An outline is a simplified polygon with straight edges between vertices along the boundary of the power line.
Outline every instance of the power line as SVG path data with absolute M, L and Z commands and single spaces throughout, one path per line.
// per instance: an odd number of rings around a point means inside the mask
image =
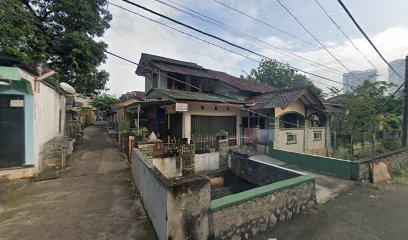
M 326 70 L 328 70 L 336 74 L 341 75 L 343 74 L 343 72 L 320 63 L 306 58 L 299 55 L 295 53 L 282 51 L 277 47 L 254 36 L 243 32 L 220 21 L 205 15 L 190 8 L 186 7 L 182 5 L 169 0 L 167 0 L 175 5 L 164 2 L 160 0 L 153 0 L 167 6 L 175 10 L 183 13 L 205 22 L 218 27 L 227 31 L 237 36 L 243 37 L 249 40 L 258 44 L 266 45 L 270 49 L 283 55 L 302 61 L 320 68 Z
M 373 64 L 371 60 L 369 60 L 367 56 L 359 49 L 351 39 L 337 23 L 331 16 L 328 12 L 322 5 L 318 0 L 315 0 L 315 1 L 320 8 L 330 20 L 336 27 L 344 36 L 353 47 L 359 52 L 361 56 L 363 56 L 372 67 L 378 71 L 377 67 Z
M 259 64 L 262 62 L 252 58 L 251 58 L 243 54 L 233 51 L 229 49 L 213 43 L 198 37 L 175 28 L 166 24 L 153 19 L 125 8 L 118 5 L 117 4 L 109 3 L 111 5 L 136 15 L 143 18 L 161 25 L 178 32 L 186 35 L 190 37 L 194 38 L 198 40 L 214 46 L 220 48 L 224 50 L 240 56 L 255 62 Z M 325 85 L 329 87 L 333 86 L 315 79 L 310 79 L 310 80 L 320 84 Z M 349 84 L 344 84 L 347 85 Z
M 381 58 L 388 66 L 401 80 L 405 81 L 401 75 L 393 68 L 383 56 L 371 40 L 368 36 L 355 19 L 348 9 L 341 0 L 337 0 L 349 17 L 353 22 L 355 25 L 364 36 L 366 39 L 374 49 Z
M 341 0 L 337 0 L 343 9 L 347 14 L 354 24 L 359 30 L 374 49 L 381 58 L 388 66 L 403 82 L 395 91 L 393 94 L 391 94 L 387 100 L 383 102 L 383 104 L 379 106 L 373 117 L 368 123 L 369 124 L 374 120 L 376 116 L 383 107 L 391 100 L 404 85 L 405 83 L 405 79 L 403 79 L 400 75 L 388 62 L 374 44 L 365 32 L 361 27 L 348 9 Z
M 127 0 L 122 0 L 122 1 L 139 8 L 158 16 L 159 16 L 168 20 L 175 23 L 205 35 L 220 41 L 232 46 L 248 52 L 255 55 L 265 59 L 269 59 L 270 60 L 286 66 L 296 71 L 302 72 L 302 73 L 317 77 L 332 82 L 338 83 L 343 85 L 343 83 L 320 75 L 303 70 L 299 68 L 294 67 L 287 64 L 282 63 L 276 60 L 262 54 L 256 52 L 247 48 L 241 46 L 228 41 L 224 39 L 214 35 L 210 33 L 205 32 L 189 25 L 181 22 L 170 17 L 164 15 L 148 8 L 132 2 Z
M 210 0 L 225 7 L 246 17 L 251 19 L 264 25 L 280 32 L 294 38 L 303 42 L 307 44 L 317 48 L 322 49 L 322 47 L 311 42 L 303 39 L 300 37 L 288 32 L 283 30 L 276 27 L 271 24 L 252 16 L 242 11 L 232 7 L 228 5 L 217 0 Z M 343 56 L 338 56 L 353 63 L 362 67 L 366 67 L 365 66 L 349 58 L 347 58 Z
M 253 58 L 249 57 L 245 55 L 229 49 L 219 45 L 206 40 L 193 35 L 183 31 L 175 28 L 171 26 L 156 20 L 143 15 L 113 3 L 108 3 L 111 5 L 123 10 L 131 13 L 148 20 L 158 24 L 166 27 L 170 29 L 201 41 L 216 47 L 220 48 L 224 50 L 240 56 L 255 62 L 258 63 L 260 63 L 261 62 Z
M 280 0 L 276 0 L 281 7 L 290 15 L 291 15 L 294 20 L 313 38 L 333 59 L 346 69 L 350 74 L 354 75 L 355 78 L 361 82 L 363 81 L 359 78 L 353 73 L 352 73 L 350 69 L 346 66 L 329 50 L 313 33 L 296 17 Z
M 152 68 L 145 66 L 141 66 L 139 63 L 119 55 L 108 50 L 104 50 L 105 53 L 112 56 L 131 64 L 138 66 L 139 66 L 157 73 L 158 74 L 168 78 L 182 83 L 186 85 L 194 88 L 199 90 L 199 88 L 193 85 L 175 78 L 162 73 L 162 72 L 156 70 Z M 273 119 L 277 119 L 281 122 L 293 125 L 299 127 L 298 125 L 290 122 L 284 121 L 280 119 L 275 117 L 271 117 L 267 115 L 262 114 L 258 112 L 247 109 L 239 106 L 219 99 L 210 95 L 206 95 L 209 97 L 220 102 L 224 103 L 245 111 L 257 114 L 266 118 Z M 68 37 L 73 38 L 73 36 L 69 35 L 65 32 L 61 32 L 60 34 Z M 23 20 L 24 18 L 28 19 L 29 18 L 17 15 L 13 15 Z M 94 46 L 89 42 L 82 42 L 84 43 L 92 47 Z M 109 3 L 110 4 L 115 6 L 120 7 L 115 4 Z M 132 12 L 131 10 L 128 11 Z M 302 127 L 305 128 L 305 126 Z

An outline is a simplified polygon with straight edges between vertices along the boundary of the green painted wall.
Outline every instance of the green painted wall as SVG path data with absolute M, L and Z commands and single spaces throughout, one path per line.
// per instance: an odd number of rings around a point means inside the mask
M 353 180 L 358 180 L 358 164 L 354 162 L 346 160 L 332 158 L 298 153 L 281 150 L 274 149 L 270 147 L 269 155 L 274 158 L 287 163 L 307 169 L 320 172 L 331 174 L 340 177 Z

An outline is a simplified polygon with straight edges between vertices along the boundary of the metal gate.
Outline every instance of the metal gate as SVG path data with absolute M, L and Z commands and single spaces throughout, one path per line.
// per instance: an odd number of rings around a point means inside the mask
M 25 136 L 24 129 L 25 131 L 24 122 L 24 96 L 20 95 L 0 95 L 0 168 L 14 167 L 23 165 L 25 156 Z
M 192 125 L 191 126 L 191 133 L 197 136 L 214 136 L 221 130 L 225 130 L 231 135 L 236 135 L 236 116 L 197 116 L 193 115 L 191 118 Z

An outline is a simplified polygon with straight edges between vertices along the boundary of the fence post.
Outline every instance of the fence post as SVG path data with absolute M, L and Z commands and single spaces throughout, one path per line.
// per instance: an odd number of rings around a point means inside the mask
M 269 125 L 270 123 L 270 135 L 269 139 L 270 143 L 270 152 L 273 149 L 275 149 L 277 144 L 276 145 L 278 130 L 279 132 L 279 118 L 273 118 L 272 120 L 271 118 Z

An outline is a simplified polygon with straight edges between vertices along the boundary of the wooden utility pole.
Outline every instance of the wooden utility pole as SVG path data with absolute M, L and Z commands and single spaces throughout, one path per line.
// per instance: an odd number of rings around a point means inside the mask
M 407 147 L 408 139 L 408 56 L 406 56 L 405 65 L 405 73 L 404 92 L 404 99 L 403 104 L 404 102 L 403 109 L 403 121 L 402 140 L 402 145 L 403 147 Z

